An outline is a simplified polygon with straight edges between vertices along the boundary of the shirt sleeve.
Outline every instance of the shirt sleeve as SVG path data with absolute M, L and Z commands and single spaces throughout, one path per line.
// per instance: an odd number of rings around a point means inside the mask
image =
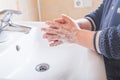
M 101 54 L 108 58 L 113 59 L 120 59 L 120 25 L 116 26 L 112 26 L 108 28 L 104 29 L 100 31 L 99 30 L 102 16 L 104 7 L 107 1 L 105 0 L 103 0 L 103 2 L 98 9 L 97 9 L 93 12 L 92 12 L 85 16 L 85 18 L 89 20 L 92 25 L 92 31 L 96 31 L 95 35 L 94 36 L 94 47 L 97 53 Z
M 106 0 L 103 0 L 102 4 L 98 7 L 99 8 L 94 11 L 86 15 L 85 18 L 89 20 L 92 26 L 92 31 L 96 31 L 99 30 L 101 19 L 103 11 L 104 5 Z
M 108 28 L 107 28 L 101 31 L 97 31 L 95 36 L 94 37 L 95 41 L 94 39 L 94 44 L 96 48 L 96 50 L 97 52 L 102 54 L 103 55 L 108 58 L 115 59 L 120 59 L 120 25 L 116 26 Z

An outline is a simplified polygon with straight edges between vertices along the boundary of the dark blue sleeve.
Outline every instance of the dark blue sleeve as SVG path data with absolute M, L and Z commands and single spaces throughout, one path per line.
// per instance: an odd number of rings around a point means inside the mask
M 120 25 L 117 25 L 119 26 L 112 27 L 102 30 L 102 31 L 99 38 L 99 47 L 101 52 L 105 57 L 115 59 L 120 59 Z
M 93 27 L 95 31 L 99 30 L 101 19 L 103 11 L 104 5 L 106 0 L 104 0 L 100 6 L 98 7 L 99 8 L 94 11 L 86 15 L 85 17 L 90 17 L 88 18 L 90 22 L 92 22 L 92 24 L 96 24 L 91 27 Z M 90 18 L 94 21 L 91 21 L 89 18 Z

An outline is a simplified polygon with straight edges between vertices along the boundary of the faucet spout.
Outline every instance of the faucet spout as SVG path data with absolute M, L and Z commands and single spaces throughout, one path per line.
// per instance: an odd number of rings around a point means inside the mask
M 23 25 L 13 24 L 13 23 L 9 25 L 11 26 L 7 26 L 1 29 L 4 31 L 8 31 L 17 32 L 21 32 L 27 34 L 30 32 L 31 28 L 32 27 L 28 27 Z

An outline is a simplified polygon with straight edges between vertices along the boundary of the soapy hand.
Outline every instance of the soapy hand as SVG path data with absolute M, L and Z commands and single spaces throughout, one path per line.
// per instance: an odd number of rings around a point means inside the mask
M 42 28 L 41 30 L 45 32 L 45 35 L 44 33 L 43 38 L 47 39 L 50 43 L 50 46 L 56 46 L 62 44 L 63 42 L 76 43 L 77 43 L 77 39 L 78 41 L 77 37 L 77 33 L 78 33 L 80 28 L 79 27 L 77 23 L 75 23 L 75 19 L 74 21 L 71 17 L 65 15 L 61 15 L 63 16 L 59 19 L 57 19 L 52 22 L 47 22 L 45 23 L 49 25 L 49 27 L 47 28 Z

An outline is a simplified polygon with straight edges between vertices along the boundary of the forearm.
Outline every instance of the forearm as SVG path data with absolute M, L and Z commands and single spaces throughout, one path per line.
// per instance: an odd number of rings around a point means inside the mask
M 76 35 L 77 37 L 77 42 L 76 43 L 90 49 L 94 50 L 94 36 L 95 32 L 94 31 L 90 31 L 81 29 L 81 30 L 78 31 Z
M 84 18 L 76 20 L 76 22 L 79 26 L 81 29 L 90 30 L 91 30 L 92 26 L 89 20 L 88 20 Z

